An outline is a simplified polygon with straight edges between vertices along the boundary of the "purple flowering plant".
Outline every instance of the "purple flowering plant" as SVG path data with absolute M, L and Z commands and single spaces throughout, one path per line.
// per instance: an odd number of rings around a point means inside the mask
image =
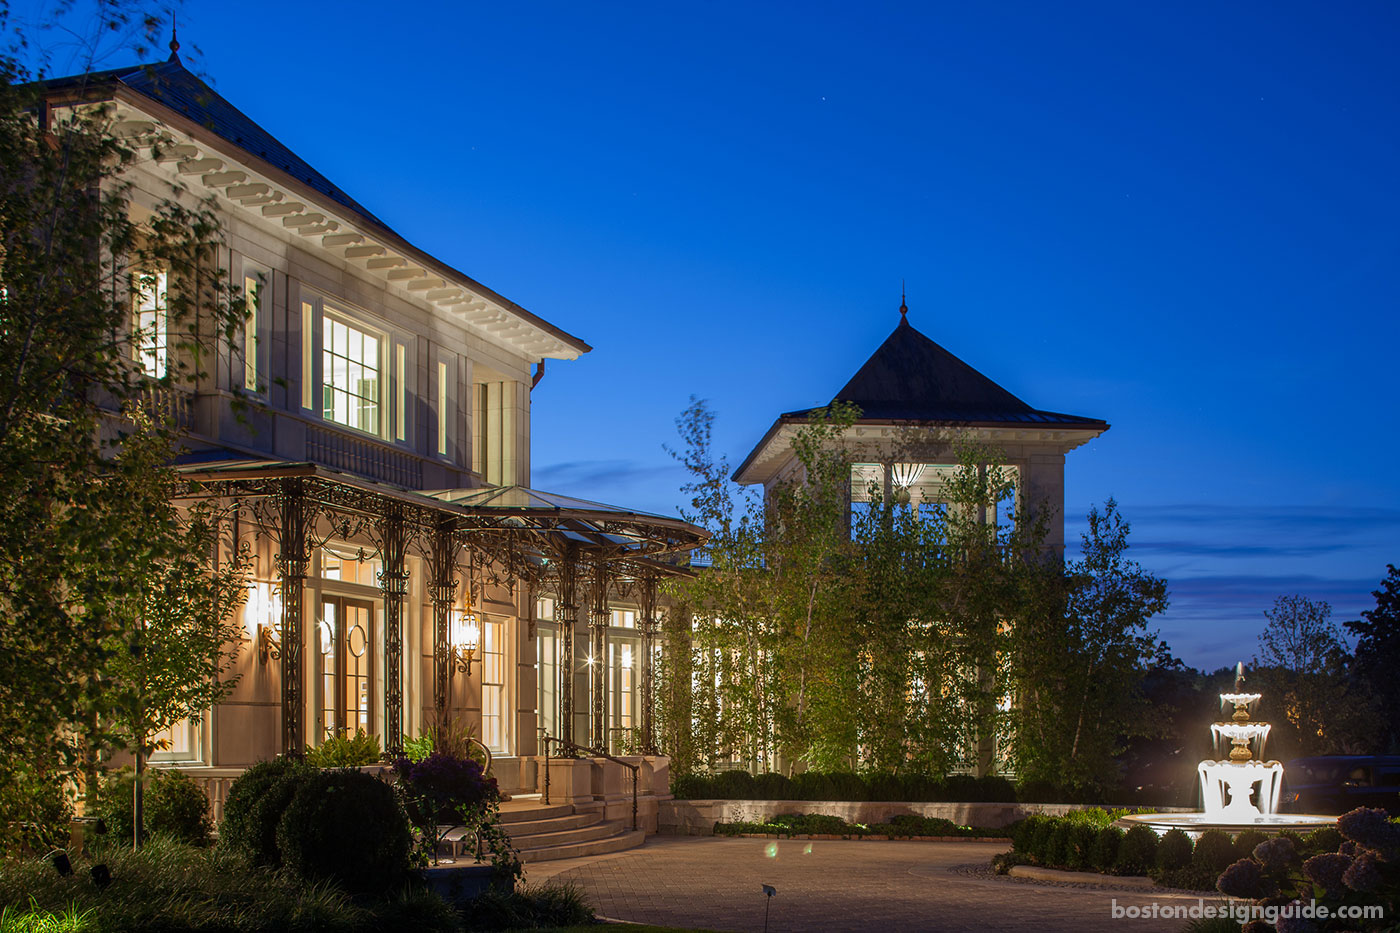
M 464 828 L 479 836 L 481 827 L 497 818 L 500 795 L 495 778 L 486 775 L 480 763 L 472 759 L 457 757 L 446 752 L 436 751 L 417 761 L 401 757 L 393 763 L 401 799 L 413 825 L 418 842 L 416 853 L 420 862 L 436 864 L 438 850 L 446 834 L 457 828 Z
M 1333 908 L 1345 905 L 1381 908 L 1383 919 L 1329 919 L 1278 918 L 1277 933 L 1300 933 L 1305 930 L 1393 930 L 1400 911 L 1400 825 L 1383 810 L 1359 808 L 1339 818 L 1337 830 L 1322 830 L 1305 840 L 1280 834 L 1256 846 L 1251 857 L 1230 865 L 1217 879 L 1217 888 L 1226 895 L 1267 905 L 1316 900 Z M 1258 920 L 1250 922 L 1251 933 L 1268 928 Z

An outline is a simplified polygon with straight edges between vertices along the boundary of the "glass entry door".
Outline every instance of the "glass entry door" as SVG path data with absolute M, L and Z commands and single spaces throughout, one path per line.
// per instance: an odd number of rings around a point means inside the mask
M 318 632 L 320 655 L 320 725 L 322 738 L 344 734 L 352 735 L 359 729 L 373 735 L 372 708 L 372 686 L 375 607 L 373 603 L 349 598 L 323 597 Z

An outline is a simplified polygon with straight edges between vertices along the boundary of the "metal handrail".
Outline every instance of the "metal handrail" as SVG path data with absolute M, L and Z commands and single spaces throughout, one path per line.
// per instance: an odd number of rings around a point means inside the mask
M 629 769 L 632 774 L 632 827 L 635 832 L 638 828 L 638 783 L 640 766 L 620 759 L 602 750 L 576 744 L 576 743 L 549 735 L 543 727 L 539 730 L 545 768 L 544 788 L 541 802 L 547 806 L 550 802 L 549 797 L 550 779 L 549 770 L 550 752 L 550 743 L 569 751 L 607 759 Z M 558 757 L 574 757 L 562 755 Z

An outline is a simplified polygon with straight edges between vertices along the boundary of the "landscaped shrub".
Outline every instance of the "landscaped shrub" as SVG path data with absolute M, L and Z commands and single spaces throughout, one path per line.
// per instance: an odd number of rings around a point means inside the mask
M 1098 833 L 1098 828 L 1090 822 L 1073 823 L 1069 836 L 1067 865 L 1071 870 L 1089 870 L 1093 868 L 1093 849 Z
M 1039 863 L 1049 865 L 1050 845 L 1060 821 L 1051 817 L 1042 817 L 1034 829 L 1028 842 L 1028 854 Z
M 1045 854 L 1045 862 L 1049 867 L 1063 868 L 1068 867 L 1072 854 L 1074 824 L 1065 820 L 1059 820 L 1054 823 L 1053 828 L 1046 843 Z
M 26 853 L 41 854 L 68 844 L 70 820 L 73 814 L 72 803 L 62 775 L 25 763 L 14 763 L 0 782 L 0 849 L 8 850 L 11 854 Z
M 1107 826 L 1098 830 L 1095 836 L 1090 858 L 1090 865 L 1095 871 L 1104 872 L 1113 872 L 1117 866 L 1118 854 L 1125 834 L 1120 828 L 1113 826 Z
M 1034 814 L 1012 824 L 1009 828 L 1013 842 L 1013 850 L 1024 855 L 1031 855 L 1033 851 L 1033 842 L 1038 831 L 1049 818 L 1040 814 Z
M 1191 864 L 1193 845 L 1190 836 L 1180 829 L 1172 829 L 1162 836 L 1161 841 L 1157 848 L 1155 866 L 1159 872 L 1173 871 L 1185 868 Z
M 1229 834 L 1219 829 L 1209 829 L 1196 840 L 1191 862 L 1193 867 L 1208 870 L 1217 875 L 1237 859 L 1235 846 Z
M 770 772 L 757 775 L 754 779 L 754 785 L 755 799 L 764 800 L 781 800 L 792 799 L 793 789 L 791 780 L 784 775 Z
M 1248 858 L 1252 855 L 1255 847 L 1269 838 L 1267 835 L 1257 830 L 1247 829 L 1234 836 L 1233 845 L 1236 860 Z
M 832 786 L 829 776 L 820 772 L 806 771 L 793 777 L 793 789 L 794 799 L 803 800 L 817 800 L 824 801 L 832 799 Z
M 257 763 L 244 771 L 232 784 L 225 800 L 219 831 L 219 846 L 241 852 L 256 865 L 275 867 L 282 863 L 277 843 L 277 830 L 283 815 L 301 784 L 317 773 L 316 769 L 296 759 L 279 757 Z
M 915 802 L 927 802 L 945 799 L 944 790 L 941 782 L 932 776 L 921 774 L 907 774 L 900 778 L 900 790 L 894 799 Z M 881 799 L 873 796 L 872 799 Z
M 714 799 L 713 784 L 708 776 L 696 774 L 673 775 L 671 782 L 671 793 L 677 799 Z
M 1137 825 L 1131 827 L 1125 834 L 1119 848 L 1118 869 L 1122 874 L 1139 875 L 1145 874 L 1155 866 L 1159 839 L 1155 831 L 1144 825 Z
M 913 799 L 906 796 L 906 789 L 904 780 L 898 775 L 887 773 L 873 773 L 866 776 L 867 792 L 866 799 L 878 801 L 903 801 Z
M 714 795 L 718 798 L 725 799 L 754 799 L 755 783 L 753 776 L 746 771 L 740 770 L 722 771 L 714 777 L 713 782 Z
M 409 822 L 391 786 L 369 774 L 355 770 L 330 770 L 317 772 L 302 783 L 284 813 L 277 832 L 277 846 L 285 866 L 305 880 L 333 880 L 353 894 L 379 893 L 402 884 L 408 869 L 412 842 Z
M 1336 852 L 1343 842 L 1343 836 L 1336 826 L 1326 826 L 1313 831 L 1304 837 L 1299 850 L 1306 855 L 1330 853 Z
M 366 733 L 363 729 L 358 729 L 352 737 L 342 733 L 327 739 L 319 746 L 306 746 L 305 761 L 316 768 L 340 768 L 359 767 L 379 762 L 382 757 L 379 736 Z
M 834 772 L 829 775 L 832 795 L 829 799 L 843 801 L 864 801 L 870 799 L 869 786 L 860 776 L 849 772 Z
M 177 770 L 149 769 L 145 775 L 143 794 L 143 836 L 166 835 L 187 845 L 203 846 L 208 844 L 211 831 L 208 800 L 202 789 L 187 775 Z M 123 769 L 107 780 L 102 794 L 101 813 L 112 837 L 130 842 L 133 835 L 133 794 L 135 775 L 131 769 Z

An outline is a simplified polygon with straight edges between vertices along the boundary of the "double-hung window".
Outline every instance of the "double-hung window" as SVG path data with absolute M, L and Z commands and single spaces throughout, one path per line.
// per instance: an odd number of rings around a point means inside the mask
M 324 315 L 322 348 L 322 415 L 327 420 L 378 436 L 382 433 L 383 387 L 385 383 L 383 353 L 385 342 L 382 335 L 364 328 L 346 318 L 332 314 L 328 306 Z
M 136 284 L 133 345 L 133 356 L 145 374 L 156 379 L 166 376 L 168 367 L 168 274 L 165 270 L 138 272 Z
M 255 393 L 261 391 L 259 376 L 260 328 L 270 312 L 269 291 L 267 284 L 269 276 L 249 264 L 245 264 L 243 279 L 243 295 L 246 312 L 243 330 L 243 387 L 246 392 Z

